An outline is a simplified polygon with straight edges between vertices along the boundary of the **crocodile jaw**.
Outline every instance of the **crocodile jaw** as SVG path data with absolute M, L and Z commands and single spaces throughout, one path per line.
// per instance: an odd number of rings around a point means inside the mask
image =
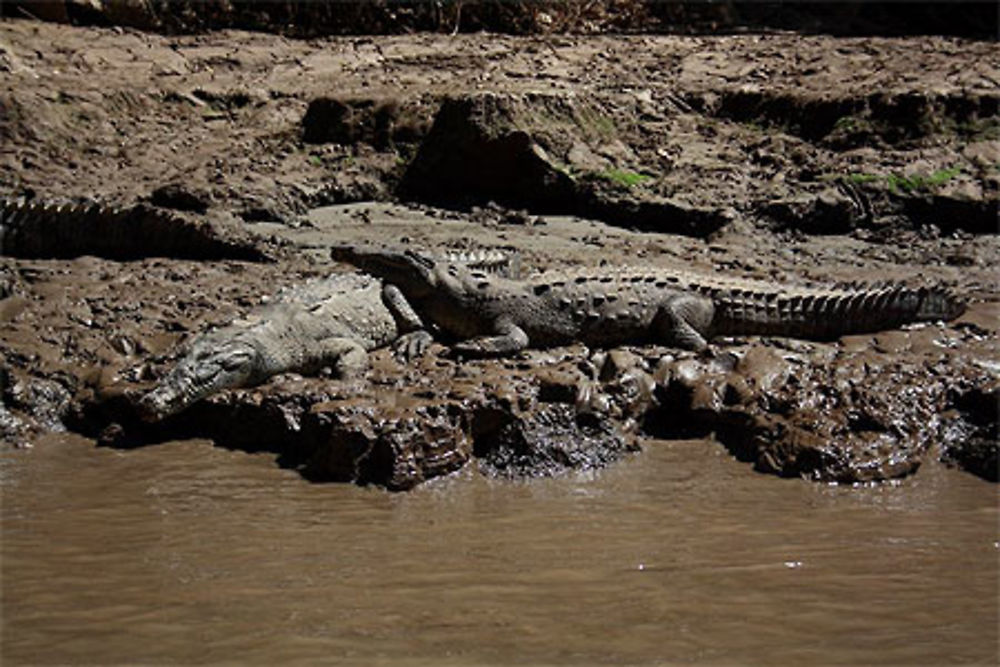
M 138 404 L 139 414 L 145 421 L 154 422 L 181 411 L 205 397 L 225 388 L 245 386 L 253 376 L 258 356 L 255 349 L 247 343 L 239 341 L 223 342 L 208 340 L 196 344 L 192 349 L 158 386 L 141 398 Z

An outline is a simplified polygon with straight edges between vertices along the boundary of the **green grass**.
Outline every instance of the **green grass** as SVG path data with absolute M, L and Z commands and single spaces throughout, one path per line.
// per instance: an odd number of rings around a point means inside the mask
M 941 169 L 935 171 L 929 175 L 925 175 L 917 173 L 909 175 L 891 174 L 887 177 L 887 183 L 890 191 L 896 194 L 904 193 L 913 193 L 921 191 L 933 191 L 962 172 L 960 168 L 954 167 L 953 168 Z
M 838 130 L 851 131 L 856 125 L 858 121 L 854 116 L 841 116 L 834 124 L 834 129 Z
M 877 174 L 858 172 L 835 177 L 855 185 L 861 185 L 880 181 L 884 181 L 891 192 L 895 194 L 909 194 L 921 192 L 932 192 L 963 172 L 959 166 L 937 170 L 928 175 L 917 173 L 906 175 L 898 173 L 893 173 L 883 176 Z
M 961 169 L 957 167 L 952 167 L 952 168 L 937 170 L 928 177 L 926 181 L 927 185 L 935 187 L 942 185 L 961 173 Z
M 651 179 L 651 176 L 626 170 L 612 168 L 605 171 L 599 175 L 618 184 L 630 188 L 640 184 Z
M 875 181 L 879 179 L 879 176 L 875 174 L 865 173 L 852 173 L 847 175 L 847 180 L 854 184 L 858 185 Z

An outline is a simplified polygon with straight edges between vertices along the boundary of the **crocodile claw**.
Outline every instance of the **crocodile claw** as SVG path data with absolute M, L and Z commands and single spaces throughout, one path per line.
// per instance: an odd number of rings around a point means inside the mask
M 432 335 L 428 332 L 423 330 L 419 330 L 399 336 L 393 344 L 393 350 L 395 355 L 405 361 L 412 360 L 425 354 L 433 340 Z

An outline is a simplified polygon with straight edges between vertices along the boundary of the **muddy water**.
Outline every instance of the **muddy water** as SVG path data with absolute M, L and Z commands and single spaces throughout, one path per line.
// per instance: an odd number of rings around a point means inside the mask
M 559 664 L 685 662 L 762 664 L 995 662 L 997 657 L 998 519 L 997 488 L 965 474 L 931 466 L 900 485 L 850 489 L 756 475 L 709 442 L 649 443 L 644 453 L 598 474 L 522 483 L 491 482 L 469 471 L 399 496 L 345 485 L 309 485 L 268 457 L 222 450 L 198 440 L 123 452 L 97 448 L 77 437 L 52 437 L 29 451 L 0 452 L 2 483 L 3 664 L 161 664 L 314 662 L 420 664 L 527 663 Z

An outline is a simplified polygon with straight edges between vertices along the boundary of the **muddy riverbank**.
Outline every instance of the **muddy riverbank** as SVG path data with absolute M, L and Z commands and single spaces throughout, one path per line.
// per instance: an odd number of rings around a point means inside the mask
M 297 42 L 270 35 L 231 32 L 179 37 L 12 21 L 4 24 L 4 153 L 0 173 L 6 196 L 31 201 L 6 219 L 4 272 L 5 434 L 20 443 L 47 429 L 69 427 L 120 447 L 173 436 L 209 436 L 233 446 L 273 450 L 310 477 L 374 482 L 400 489 L 461 467 L 477 452 L 537 445 L 544 470 L 552 441 L 586 440 L 580 415 L 598 405 L 595 452 L 576 458 L 557 445 L 564 465 L 604 463 L 638 447 L 635 437 L 708 431 L 758 470 L 850 483 L 910 475 L 925 461 L 945 460 L 996 480 L 997 210 L 1000 157 L 991 43 L 935 37 L 841 39 L 787 35 L 708 37 L 528 37 L 420 36 Z M 347 267 L 331 264 L 325 247 L 360 240 L 422 247 L 486 247 L 518 252 L 528 271 L 613 263 L 661 265 L 776 281 L 892 280 L 946 286 L 970 304 L 966 316 L 949 324 L 809 344 L 767 339 L 725 342 L 726 355 L 707 366 L 659 348 L 626 353 L 635 367 L 604 369 L 595 349 L 529 353 L 509 362 L 457 366 L 437 350 L 419 367 L 377 366 L 360 388 L 327 379 L 280 379 L 261 388 L 220 395 L 161 431 L 138 426 L 131 405 L 172 363 L 171 351 L 198 332 L 245 314 L 285 286 Z M 423 382 L 423 408 L 385 420 Z M 916 70 L 901 57 L 915 49 L 925 54 Z

